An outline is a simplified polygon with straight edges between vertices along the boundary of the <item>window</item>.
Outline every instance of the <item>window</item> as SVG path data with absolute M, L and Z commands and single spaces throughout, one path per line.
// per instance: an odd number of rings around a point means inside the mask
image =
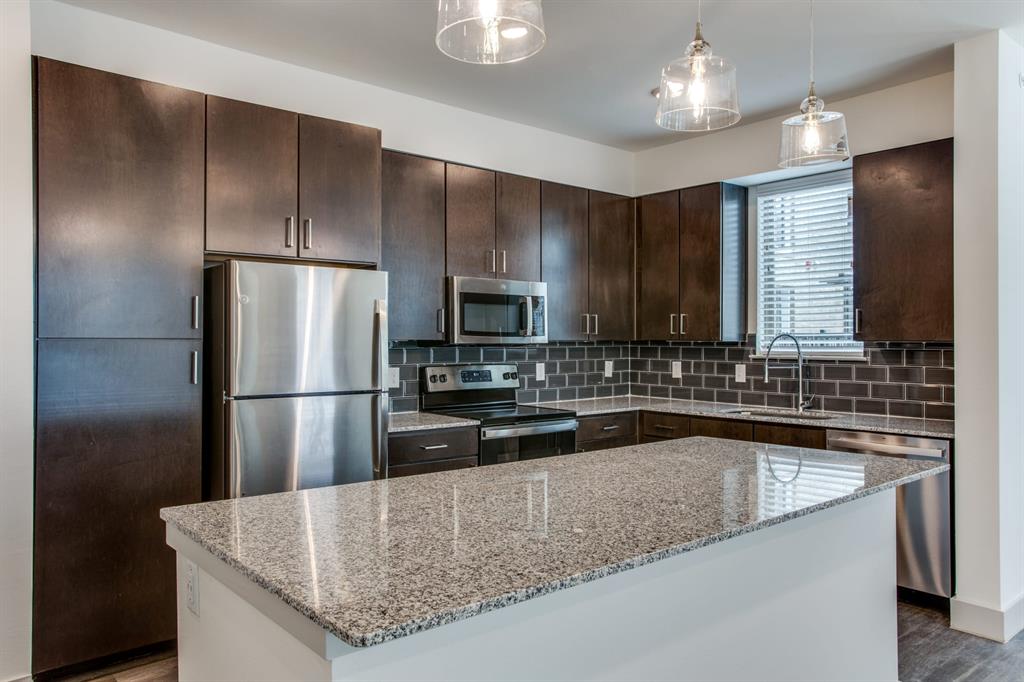
M 781 333 L 790 333 L 797 337 L 804 353 L 812 356 L 863 357 L 863 344 L 853 339 L 852 196 L 852 175 L 849 170 L 763 185 L 756 187 L 758 242 L 757 315 L 757 352 L 763 354 L 774 337 Z M 780 339 L 772 352 L 795 353 L 795 346 L 787 339 Z

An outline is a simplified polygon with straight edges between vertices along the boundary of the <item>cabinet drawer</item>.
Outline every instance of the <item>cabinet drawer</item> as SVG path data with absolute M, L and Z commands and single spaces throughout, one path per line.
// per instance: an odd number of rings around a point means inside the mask
M 826 449 L 826 430 L 814 427 L 755 424 L 754 429 L 754 441 L 760 443 L 774 444 L 799 447 Z
M 652 436 L 663 439 L 683 438 L 690 435 L 690 424 L 691 420 L 689 417 L 676 415 L 645 412 L 641 414 L 642 432 L 645 436 Z
M 474 467 L 478 466 L 478 456 L 450 459 L 407 464 L 388 467 L 388 477 L 393 478 L 421 474 L 441 472 Z
M 617 413 L 612 414 L 592 416 L 578 419 L 579 425 L 577 432 L 577 441 L 588 441 L 606 439 L 615 439 L 625 436 L 633 436 L 636 432 L 636 413 Z
M 388 444 L 389 448 L 388 455 L 389 467 L 441 460 L 446 460 L 477 455 L 479 441 L 477 428 L 456 428 L 414 432 L 407 434 L 394 434 L 389 437 Z
M 736 440 L 749 441 L 753 440 L 753 430 L 752 423 L 735 420 L 700 418 L 694 418 L 690 419 L 690 436 L 702 436 Z

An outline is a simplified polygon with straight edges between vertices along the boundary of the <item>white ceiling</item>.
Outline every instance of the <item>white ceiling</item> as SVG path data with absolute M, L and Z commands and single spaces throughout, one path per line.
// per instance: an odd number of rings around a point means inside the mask
M 141 22 L 230 47 L 479 112 L 629 150 L 637 150 L 677 141 L 682 134 L 664 131 L 653 123 L 655 102 L 648 92 L 657 85 L 662 65 L 679 55 L 692 36 L 697 0 L 545 0 L 544 11 L 548 44 L 537 56 L 517 64 L 497 66 L 466 65 L 443 56 L 433 44 L 437 2 L 429 0 L 65 0 L 71 4 Z M 952 70 L 952 42 L 986 30 L 1024 24 L 1024 0 L 819 0 L 816 5 L 816 76 L 819 96 L 832 100 Z M 744 124 L 796 109 L 807 88 L 808 3 L 804 0 L 705 0 L 704 33 L 715 51 L 736 63 Z

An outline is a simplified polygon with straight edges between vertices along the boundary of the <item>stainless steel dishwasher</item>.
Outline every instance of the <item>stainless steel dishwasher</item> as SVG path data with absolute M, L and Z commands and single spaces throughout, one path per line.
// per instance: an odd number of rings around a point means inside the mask
M 953 596 L 951 504 L 950 473 L 946 472 L 897 488 L 897 582 L 899 586 L 945 597 Z M 851 431 L 827 430 L 827 449 L 909 459 L 950 460 L 950 441 L 946 440 Z

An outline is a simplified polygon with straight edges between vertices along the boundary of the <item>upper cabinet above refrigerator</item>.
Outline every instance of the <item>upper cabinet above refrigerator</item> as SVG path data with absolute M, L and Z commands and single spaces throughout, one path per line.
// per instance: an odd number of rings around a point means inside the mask
M 378 264 L 380 256 L 381 186 L 381 136 L 377 129 L 217 97 L 207 96 L 207 202 L 206 251 L 211 252 L 279 257 L 293 257 L 364 264 Z

